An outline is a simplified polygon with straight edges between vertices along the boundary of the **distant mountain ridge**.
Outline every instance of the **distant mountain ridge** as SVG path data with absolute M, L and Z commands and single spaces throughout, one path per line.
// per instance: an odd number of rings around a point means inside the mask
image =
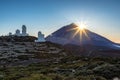
M 56 43 L 63 45 L 67 45 L 69 44 L 81 46 L 82 44 L 83 46 L 86 45 L 97 46 L 102 47 L 106 47 L 112 49 L 120 49 L 120 45 L 119 45 L 115 43 L 100 35 L 90 31 L 90 30 L 85 29 L 84 32 L 85 30 L 86 34 L 84 33 L 83 33 L 81 38 L 80 33 L 78 33 L 74 36 L 73 36 L 76 32 L 76 30 L 71 30 L 74 28 L 79 27 L 75 24 L 73 23 L 68 25 L 67 25 L 54 32 L 50 35 L 46 37 L 46 40 L 51 42 Z M 86 35 L 87 33 L 87 37 Z

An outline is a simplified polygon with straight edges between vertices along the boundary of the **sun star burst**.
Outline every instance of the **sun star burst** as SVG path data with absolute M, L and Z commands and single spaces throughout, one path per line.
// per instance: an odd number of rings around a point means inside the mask
M 85 27 L 86 29 L 86 25 L 82 22 L 77 23 L 79 22 L 75 23 L 76 27 L 69 30 L 69 31 L 74 30 L 75 31 L 72 37 L 73 39 L 78 33 L 80 37 L 78 38 L 80 38 L 80 42 L 82 42 L 83 35 L 89 39 L 89 37 L 87 33 Z

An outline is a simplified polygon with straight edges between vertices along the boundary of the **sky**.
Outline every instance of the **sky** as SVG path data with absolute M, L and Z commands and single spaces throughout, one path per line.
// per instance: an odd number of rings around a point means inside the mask
M 87 27 L 86 28 L 93 32 L 94 32 L 103 36 L 117 43 L 120 43 L 120 0 L 0 0 L 0 35 L 5 35 L 9 33 L 10 32 L 15 33 L 16 28 L 21 30 L 22 25 L 26 25 L 27 27 L 27 31 L 30 35 L 35 36 L 37 36 L 37 32 L 40 31 L 45 34 L 45 36 L 49 35 L 50 34 L 63 26 L 76 22 L 81 21 L 85 22 L 87 25 Z

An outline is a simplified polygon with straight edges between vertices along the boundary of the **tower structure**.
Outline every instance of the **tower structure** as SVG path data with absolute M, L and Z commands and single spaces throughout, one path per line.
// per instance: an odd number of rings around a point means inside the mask
M 12 33 L 10 31 L 8 35 L 11 36 L 12 36 Z
M 27 29 L 25 25 L 23 25 L 22 28 L 22 36 L 27 36 L 27 32 L 26 34 L 27 30 Z
M 20 31 L 21 30 L 17 29 L 15 35 L 17 36 L 21 36 Z
M 38 35 L 38 39 L 34 41 L 37 42 L 45 42 L 44 34 L 42 34 L 39 30 Z

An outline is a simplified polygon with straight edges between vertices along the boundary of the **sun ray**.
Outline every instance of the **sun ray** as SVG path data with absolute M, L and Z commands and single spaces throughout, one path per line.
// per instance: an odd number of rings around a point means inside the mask
M 80 38 L 79 36 L 80 40 L 80 44 L 82 41 L 82 39 L 83 33 L 84 32 L 80 31 Z
M 89 39 L 89 37 L 86 31 L 84 29 L 83 32 L 88 39 Z
M 81 31 L 77 30 L 76 30 L 72 37 L 73 38 Z

